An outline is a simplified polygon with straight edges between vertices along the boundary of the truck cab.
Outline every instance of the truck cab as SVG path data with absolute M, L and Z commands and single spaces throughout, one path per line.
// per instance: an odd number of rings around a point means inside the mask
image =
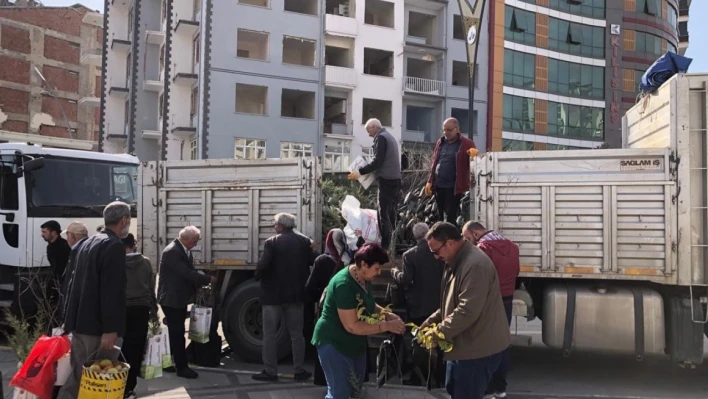
M 137 178 L 139 162 L 136 157 L 125 154 L 109 154 L 86 151 L 50 148 L 28 143 L 2 143 L 0 147 L 0 221 L 2 228 L 0 243 L 0 308 L 15 305 L 12 310 L 19 310 L 18 301 L 21 283 L 30 272 L 49 266 L 46 256 L 46 243 L 40 235 L 40 225 L 49 220 L 57 220 L 63 228 L 73 221 L 85 222 L 90 235 L 95 234 L 103 224 L 102 212 L 105 206 L 114 201 L 124 201 L 133 207 L 133 217 L 137 217 Z M 22 311 L 32 311 L 27 308 L 32 301 L 23 299 Z

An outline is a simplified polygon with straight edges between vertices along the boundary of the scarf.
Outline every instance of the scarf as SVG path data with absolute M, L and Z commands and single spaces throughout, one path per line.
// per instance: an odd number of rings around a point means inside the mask
M 340 265 L 349 265 L 353 258 L 351 251 L 348 246 L 345 234 L 342 229 L 331 229 L 326 236 L 326 244 L 325 253 L 335 259 L 336 262 Z

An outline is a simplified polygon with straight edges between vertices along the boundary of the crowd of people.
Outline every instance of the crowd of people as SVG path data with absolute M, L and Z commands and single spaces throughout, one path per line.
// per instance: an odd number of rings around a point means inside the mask
M 311 343 L 318 352 L 314 383 L 327 386 L 326 398 L 356 398 L 369 372 L 367 336 L 386 333 L 402 334 L 406 328 L 402 317 L 376 303 L 371 285 L 391 259 L 390 245 L 401 192 L 401 162 L 395 138 L 374 118 L 366 122 L 366 130 L 374 140 L 374 157 L 371 163 L 349 174 L 351 180 L 373 172 L 378 183 L 378 219 L 381 244 L 363 241 L 360 230 L 355 247 L 350 246 L 342 229 L 332 229 L 327 235 L 323 253 L 319 254 L 313 240 L 295 231 L 295 216 L 284 212 L 274 216 L 275 235 L 266 241 L 254 275 L 260 283 L 263 324 L 263 371 L 253 376 L 254 380 L 270 382 L 278 381 L 277 332 L 281 322 L 287 329 L 291 338 L 295 380 L 308 381 L 313 374 L 305 369 L 304 304 L 316 303 L 316 319 Z M 390 269 L 394 281 L 405 293 L 406 320 L 422 327 L 436 325 L 428 334 L 441 334 L 454 345 L 445 356 L 445 388 L 453 399 L 506 397 L 506 377 L 509 367 L 511 305 L 519 271 L 519 251 L 515 243 L 473 221 L 460 228 L 456 224 L 462 194 L 469 189 L 469 157 L 476 154 L 475 144 L 460 133 L 458 121 L 451 117 L 444 122 L 442 134 L 436 145 L 425 194 L 436 196 L 441 221 L 431 226 L 421 222 L 412 227 L 418 244 L 403 254 L 401 267 Z M 73 222 L 62 232 L 59 223 L 50 220 L 41 226 L 54 281 L 53 299 L 60 311 L 57 325 L 72 335 L 71 360 L 72 372 L 57 396 L 62 399 L 76 398 L 83 365 L 95 357 L 117 359 L 119 347 L 131 367 L 124 397 L 134 398 L 150 320 L 160 305 L 169 334 L 174 366 L 167 370 L 187 379 L 199 377 L 188 365 L 185 347 L 185 319 L 200 287 L 217 284 L 217 278 L 196 270 L 191 252 L 200 240 L 200 229 L 189 225 L 163 250 L 158 269 L 159 285 L 150 260 L 137 251 L 135 237 L 128 233 L 131 223 L 130 205 L 115 201 L 104 208 L 104 228 L 90 238 L 85 224 Z

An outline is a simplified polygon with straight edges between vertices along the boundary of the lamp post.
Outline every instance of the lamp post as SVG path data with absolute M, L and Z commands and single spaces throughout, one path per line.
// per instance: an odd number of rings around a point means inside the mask
M 460 8 L 462 23 L 466 37 L 467 58 L 469 74 L 468 94 L 469 100 L 468 131 L 471 138 L 473 134 L 474 124 L 474 94 L 475 68 L 477 56 L 477 52 L 481 26 L 486 0 L 458 0 L 459 9 Z

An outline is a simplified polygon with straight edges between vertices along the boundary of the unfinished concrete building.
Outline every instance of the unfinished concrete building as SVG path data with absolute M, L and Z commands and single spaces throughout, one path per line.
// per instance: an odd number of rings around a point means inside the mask
M 28 141 L 58 147 L 97 149 L 100 120 L 99 106 L 100 102 L 103 31 L 103 15 L 78 4 L 70 7 L 45 7 L 29 4 L 23 6 L 16 2 L 12 5 L 0 6 L 0 141 Z

